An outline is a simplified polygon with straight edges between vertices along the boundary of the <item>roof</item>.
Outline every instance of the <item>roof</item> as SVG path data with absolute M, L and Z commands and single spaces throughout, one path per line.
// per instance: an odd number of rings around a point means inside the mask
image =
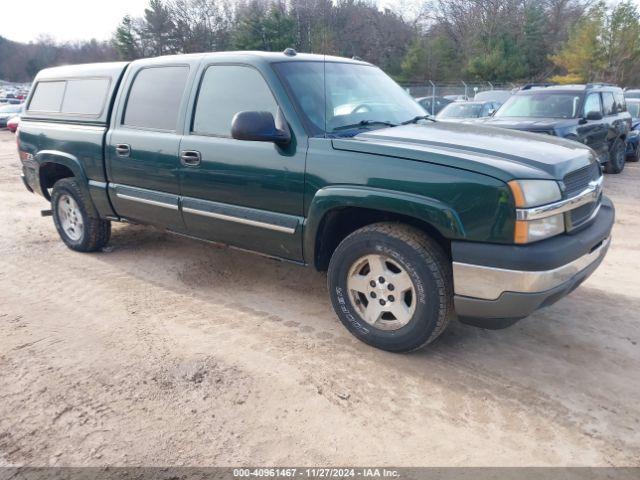
M 223 59 L 230 61 L 245 61 L 249 60 L 258 61 L 266 63 L 276 63 L 292 61 L 310 61 L 323 62 L 321 61 L 371 65 L 369 63 L 359 60 L 327 55 L 303 53 L 298 53 L 291 49 L 286 49 L 294 52 L 294 54 L 282 52 L 248 51 L 210 52 L 201 53 L 172 55 L 141 59 L 132 63 L 162 63 L 174 61 L 180 61 L 181 59 L 188 58 L 196 60 L 200 59 L 204 60 Z
M 195 60 L 224 59 L 231 61 L 245 61 L 249 59 L 270 63 L 292 61 L 323 61 L 371 65 L 363 61 L 334 56 L 302 53 L 288 54 L 284 52 L 240 51 L 232 51 L 230 52 L 212 52 L 161 56 L 141 59 L 130 62 L 112 62 L 70 65 L 48 68 L 39 72 L 36 80 L 72 78 L 78 76 L 84 77 L 91 76 L 101 76 L 118 77 L 125 67 L 130 63 L 136 64 L 140 63 L 151 64 L 180 61 L 181 59 L 188 58 Z
M 622 92 L 622 89 L 616 85 L 603 83 L 591 83 L 587 84 L 556 85 L 547 84 L 535 85 L 536 84 L 527 85 L 515 93 L 519 95 L 530 94 L 542 91 L 554 92 L 574 92 L 597 91 L 613 91 L 611 90 Z
M 58 79 L 71 78 L 79 76 L 83 77 L 92 76 L 100 76 L 117 77 L 129 63 L 125 62 L 106 62 L 104 63 L 80 64 L 54 67 L 41 70 L 37 76 L 37 81 L 48 79 Z

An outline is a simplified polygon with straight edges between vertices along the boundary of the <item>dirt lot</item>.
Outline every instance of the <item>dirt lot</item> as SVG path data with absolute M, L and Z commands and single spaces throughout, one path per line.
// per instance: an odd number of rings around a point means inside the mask
M 454 323 L 430 349 L 408 355 L 394 355 L 372 349 L 354 339 L 335 318 L 326 293 L 325 276 L 303 268 L 168 235 L 150 228 L 116 225 L 108 251 L 96 254 L 74 254 L 59 241 L 51 219 L 39 216 L 45 200 L 26 192 L 20 181 L 14 136 L 0 131 L 0 465 L 388 465 L 393 466 L 640 465 L 640 215 L 640 164 L 628 164 L 622 175 L 605 177 L 606 189 L 619 211 L 613 245 L 602 267 L 571 296 L 504 331 L 486 331 Z

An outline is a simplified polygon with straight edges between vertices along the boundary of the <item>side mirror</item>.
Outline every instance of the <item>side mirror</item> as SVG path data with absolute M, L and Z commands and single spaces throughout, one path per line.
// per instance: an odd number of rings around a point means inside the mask
M 590 120 L 594 121 L 601 120 L 603 119 L 603 115 L 601 112 L 595 111 L 591 111 L 590 113 L 589 111 L 585 117 L 586 120 Z
M 284 145 L 291 142 L 291 133 L 286 121 L 279 108 L 275 120 L 271 112 L 259 111 L 250 111 L 240 112 L 235 115 L 232 121 L 231 132 L 232 138 L 239 140 L 266 142 L 272 142 L 280 145 Z

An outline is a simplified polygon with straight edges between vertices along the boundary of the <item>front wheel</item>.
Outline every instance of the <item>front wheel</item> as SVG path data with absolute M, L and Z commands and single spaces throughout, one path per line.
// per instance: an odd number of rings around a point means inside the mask
M 99 250 L 105 246 L 109 241 L 111 230 L 111 222 L 97 218 L 90 199 L 74 178 L 65 178 L 56 182 L 52 191 L 51 200 L 54 223 L 59 234 L 64 243 L 72 250 L 83 252 L 90 252 Z
M 390 223 L 379 223 L 361 228 L 342 241 L 331 258 L 328 273 L 328 284 L 333 307 L 342 322 L 352 334 L 369 345 L 392 352 L 404 352 L 414 350 L 435 340 L 444 330 L 453 314 L 451 265 L 442 248 L 421 231 L 406 225 Z
M 624 168 L 626 157 L 626 148 L 625 144 L 623 140 L 618 137 L 614 142 L 610 150 L 609 155 L 609 159 L 605 166 L 606 173 L 615 174 L 621 173 Z

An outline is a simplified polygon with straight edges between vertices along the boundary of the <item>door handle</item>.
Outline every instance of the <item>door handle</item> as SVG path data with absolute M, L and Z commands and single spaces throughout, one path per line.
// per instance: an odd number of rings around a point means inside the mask
M 117 144 L 115 147 L 116 154 L 121 157 L 129 157 L 130 155 L 130 145 L 126 144 Z
M 181 163 L 185 166 L 191 166 L 189 167 L 199 166 L 201 162 L 201 155 L 199 151 L 189 150 L 185 150 L 181 152 L 180 157 Z

